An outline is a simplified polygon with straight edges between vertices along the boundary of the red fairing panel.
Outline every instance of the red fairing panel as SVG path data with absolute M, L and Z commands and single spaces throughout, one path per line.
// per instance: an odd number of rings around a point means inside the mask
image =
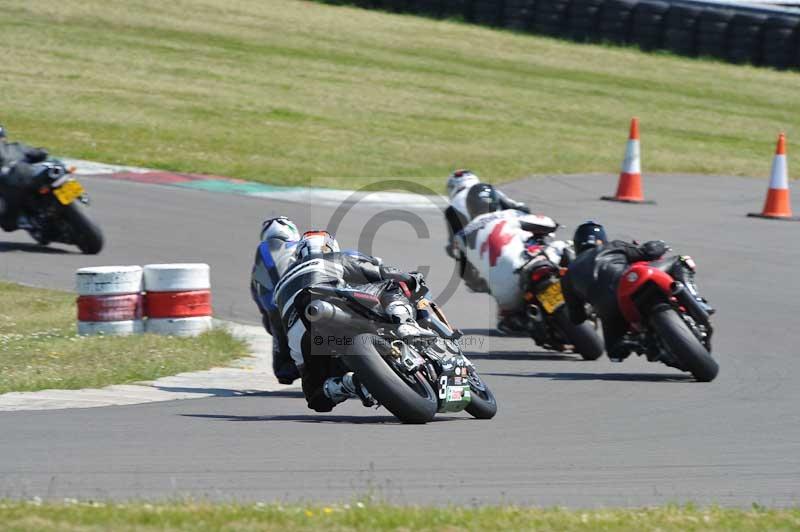
M 620 310 L 624 318 L 631 324 L 637 324 L 641 321 L 641 317 L 632 299 L 633 295 L 647 282 L 654 282 L 668 297 L 671 293 L 671 286 L 673 279 L 670 275 L 656 268 L 651 267 L 648 262 L 635 262 L 623 275 L 617 288 L 617 298 Z

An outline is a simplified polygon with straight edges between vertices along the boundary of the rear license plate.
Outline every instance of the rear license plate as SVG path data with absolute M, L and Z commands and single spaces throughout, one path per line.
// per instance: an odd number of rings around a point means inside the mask
M 545 311 L 549 314 L 551 314 L 565 302 L 560 282 L 556 282 L 551 284 L 545 289 L 537 295 L 537 298 L 541 303 Z
M 83 195 L 84 189 L 78 181 L 72 180 L 67 182 L 60 187 L 53 190 L 53 193 L 59 202 L 64 205 L 68 205 L 75 201 L 78 198 Z

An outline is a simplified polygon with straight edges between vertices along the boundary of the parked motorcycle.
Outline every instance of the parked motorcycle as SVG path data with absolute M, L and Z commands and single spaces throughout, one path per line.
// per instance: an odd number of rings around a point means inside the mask
M 82 185 L 72 174 L 71 170 L 58 160 L 52 160 L 33 165 L 36 181 L 43 184 L 37 189 L 21 196 L 19 228 L 27 231 L 38 244 L 45 245 L 54 242 L 75 245 L 85 254 L 98 254 L 103 248 L 103 238 L 100 228 L 88 218 L 84 211 L 84 205 L 88 205 L 89 199 Z
M 717 376 L 719 369 L 717 362 L 711 357 L 711 338 L 713 331 L 709 316 L 715 312 L 698 292 L 695 281 L 696 263 L 688 256 L 675 256 L 648 262 L 638 262 L 631 265 L 622 276 L 617 291 L 617 298 L 621 312 L 630 325 L 626 340 L 638 354 L 645 354 L 650 361 L 659 361 L 683 371 L 690 372 L 698 381 L 709 382 Z
M 528 326 L 531 336 L 538 346 L 563 352 L 570 347 L 585 360 L 595 360 L 603 354 L 604 349 L 603 344 L 597 333 L 597 323 L 593 311 L 588 313 L 591 318 L 578 325 L 572 322 L 567 312 L 560 279 L 565 271 L 564 267 L 574 253 L 570 242 L 554 240 L 547 240 L 545 235 L 535 233 L 534 239 L 528 244 L 527 251 L 530 258 L 521 269 L 521 274 L 529 320 Z
M 376 400 L 404 423 L 425 423 L 433 419 L 437 412 L 456 412 L 464 410 L 478 419 L 490 419 L 496 414 L 497 404 L 492 392 L 463 353 L 458 342 L 462 334 L 451 327 L 441 309 L 433 301 L 423 298 L 416 303 L 416 325 L 392 323 L 376 296 L 354 289 L 313 286 L 304 290 L 311 300 L 305 307 L 305 314 L 314 329 L 312 335 L 325 352 L 339 359 L 350 370 L 354 372 Z

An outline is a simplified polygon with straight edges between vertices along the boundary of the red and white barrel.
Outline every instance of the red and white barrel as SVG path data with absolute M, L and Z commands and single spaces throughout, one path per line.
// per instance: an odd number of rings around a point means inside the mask
M 210 283 L 210 269 L 208 264 L 158 264 L 146 265 L 143 272 L 145 295 L 144 303 L 146 316 L 145 331 L 149 333 L 180 336 L 195 336 L 212 328 L 212 313 Z
M 143 274 L 142 268 L 138 266 L 103 266 L 83 268 L 76 271 L 76 279 L 78 326 L 78 333 L 82 335 L 127 335 L 143 332 L 143 299 L 141 294 Z

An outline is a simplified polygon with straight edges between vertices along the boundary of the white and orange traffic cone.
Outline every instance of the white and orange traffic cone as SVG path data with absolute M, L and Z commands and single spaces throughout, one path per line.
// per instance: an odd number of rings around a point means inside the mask
M 798 221 L 800 217 L 792 216 L 790 191 L 788 184 L 788 168 L 786 154 L 786 141 L 785 134 L 781 133 L 778 138 L 775 155 L 773 160 L 771 172 L 770 183 L 764 207 L 762 213 L 749 213 L 748 216 L 755 217 L 785 220 Z
M 617 191 L 615 196 L 602 196 L 602 200 L 616 201 L 629 203 L 652 204 L 656 202 L 645 200 L 643 195 L 641 177 L 639 127 L 638 118 L 634 117 L 631 121 L 630 128 L 629 139 L 626 146 L 626 150 L 618 185 Z

